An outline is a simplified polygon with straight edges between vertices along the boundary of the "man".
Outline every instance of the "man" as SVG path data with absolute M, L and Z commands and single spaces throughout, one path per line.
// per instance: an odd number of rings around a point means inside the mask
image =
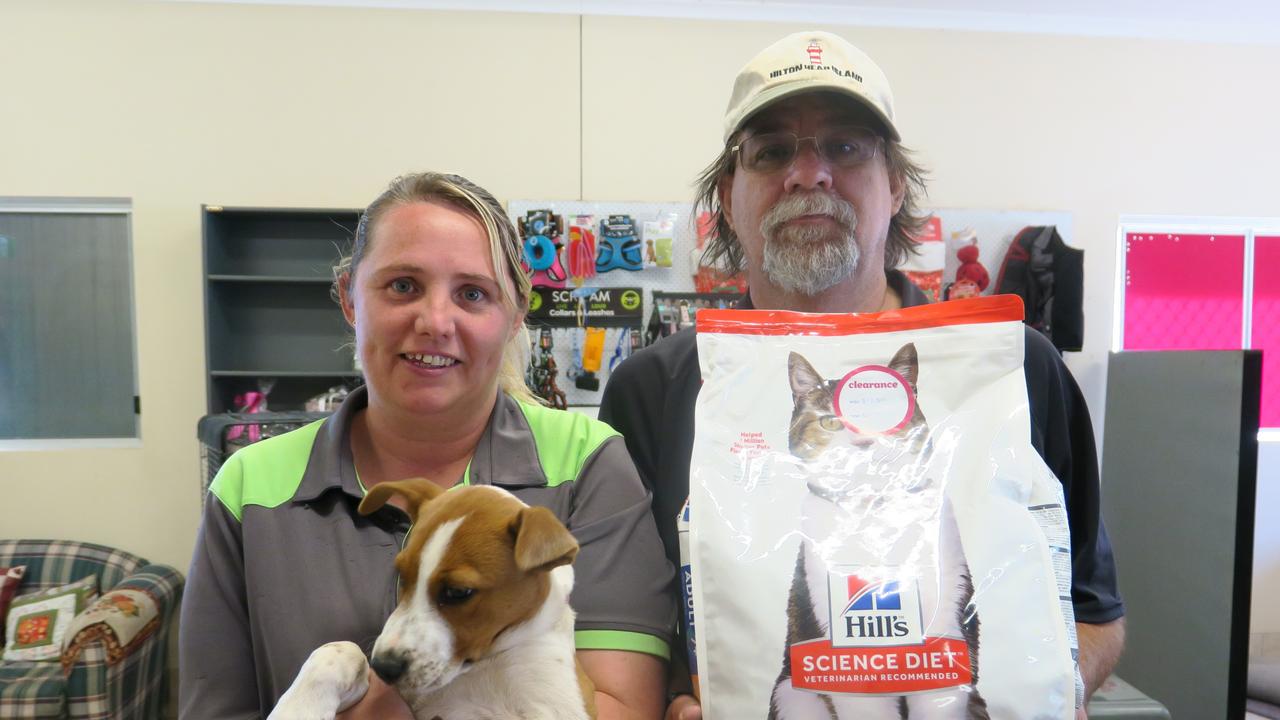
M 702 175 L 698 205 L 712 212 L 717 231 L 708 249 L 711 259 L 746 274 L 750 292 L 740 307 L 815 312 L 875 312 L 922 304 L 926 296 L 893 267 L 914 249 L 913 237 L 925 220 L 917 204 L 924 190 L 923 174 L 900 144 L 891 92 L 884 74 L 869 58 L 841 38 L 821 31 L 790 35 L 756 55 L 737 76 L 726 115 L 723 152 Z M 1099 514 L 1100 488 L 1092 427 L 1080 389 L 1047 339 L 1028 328 L 1024 366 L 1031 408 L 1033 444 L 1063 484 L 1072 532 L 1073 596 L 1087 698 L 1110 673 L 1124 645 L 1123 604 L 1118 594 L 1110 544 Z M 602 398 L 600 417 L 621 432 L 642 477 L 653 491 L 656 520 L 670 559 L 679 563 L 675 518 L 687 496 L 695 401 L 701 382 L 694 333 L 686 330 L 637 353 L 614 372 Z M 677 670 L 673 679 L 674 698 L 667 710 L 669 720 L 701 718 L 696 701 L 686 693 L 689 681 Z

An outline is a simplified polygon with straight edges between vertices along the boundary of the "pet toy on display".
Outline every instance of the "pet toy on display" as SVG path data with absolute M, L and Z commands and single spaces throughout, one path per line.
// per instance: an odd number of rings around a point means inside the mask
M 605 331 L 603 328 L 589 328 L 585 329 L 580 363 L 581 371 L 575 378 L 575 387 L 582 390 L 593 391 L 598 391 L 600 387 L 599 379 L 596 374 L 600 368 L 602 360 Z
M 586 281 L 595 276 L 596 272 L 596 247 L 595 236 L 591 228 L 594 223 L 591 216 L 576 216 L 569 228 L 569 240 L 566 253 L 566 259 L 570 280 L 575 287 L 582 287 Z
M 932 302 L 943 298 L 943 282 L 947 264 L 947 251 L 956 244 L 943 242 L 942 221 L 937 215 L 929 217 L 926 223 L 914 236 L 915 252 L 906 256 L 896 268 L 903 273 L 911 283 L 917 286 Z
M 647 267 L 671 267 L 673 258 L 674 230 L 678 215 L 672 213 L 657 221 L 647 221 L 643 224 L 645 244 L 645 262 Z
M 979 296 L 988 287 L 990 280 L 988 270 L 978 261 L 979 251 L 976 235 L 970 232 L 971 242 L 959 248 L 956 254 L 961 266 L 957 269 L 955 279 L 946 289 L 944 298 L 948 300 Z
M 548 209 L 529 210 L 525 217 L 519 220 L 519 230 L 523 239 L 524 259 L 525 263 L 532 272 L 531 281 L 533 285 L 557 288 L 563 288 L 567 277 L 560 257 L 562 246 L 559 239 L 562 235 L 563 219 Z
M 620 329 L 613 354 L 609 363 L 610 374 L 624 360 L 631 356 L 640 347 L 641 335 L 639 328 Z
M 680 329 L 680 308 L 674 302 L 655 298 L 652 311 L 645 335 L 645 344 L 649 345 L 673 334 Z M 687 302 L 685 316 L 688 317 Z
M 746 281 L 744 272 L 731 275 L 703 261 L 706 243 L 715 232 L 715 224 L 709 212 L 704 212 L 698 216 L 696 224 L 697 234 L 696 247 L 690 251 L 690 269 L 693 275 L 694 288 L 699 293 L 723 292 L 746 293 Z
M 559 409 L 567 409 L 567 402 L 565 394 L 556 384 L 556 378 L 558 370 L 553 354 L 553 342 L 550 328 L 542 328 L 539 335 L 538 346 L 538 353 L 533 357 L 529 374 L 530 384 L 537 395 L 547 401 L 551 407 Z
M 607 219 L 601 221 L 595 268 L 597 273 L 602 273 L 617 269 L 632 271 L 643 270 L 643 261 L 640 238 L 637 233 L 635 222 L 630 215 L 609 215 Z
M 572 342 L 570 354 L 570 366 L 566 371 L 566 377 L 570 380 L 575 381 L 583 374 L 584 370 L 582 359 L 583 340 L 585 332 L 584 328 L 579 327 L 571 330 L 572 336 Z
M 247 414 L 263 412 L 267 412 L 267 392 L 261 392 L 249 391 L 235 396 L 234 403 L 237 412 Z M 229 429 L 226 435 L 226 440 L 234 440 L 247 430 L 245 425 L 235 425 Z M 261 438 L 259 425 L 249 424 L 247 428 L 248 437 L 250 442 L 258 442 Z

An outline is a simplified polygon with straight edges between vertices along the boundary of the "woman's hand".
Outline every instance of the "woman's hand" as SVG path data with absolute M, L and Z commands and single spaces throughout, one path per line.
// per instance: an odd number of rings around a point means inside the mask
M 354 705 L 336 715 L 335 720 L 414 720 L 411 710 L 393 687 L 386 684 L 370 669 L 369 674 L 369 688 L 364 697 Z

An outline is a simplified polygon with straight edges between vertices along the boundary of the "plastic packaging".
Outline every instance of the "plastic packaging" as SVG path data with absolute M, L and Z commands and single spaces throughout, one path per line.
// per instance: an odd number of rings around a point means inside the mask
M 690 524 L 690 508 L 687 499 L 677 518 L 677 526 L 680 560 L 681 610 L 679 614 L 685 631 L 686 649 L 688 657 L 694 696 L 698 697 L 700 693 L 696 651 L 696 624 L 693 610 L 692 587 L 692 572 L 689 530 Z
M 696 661 L 704 713 L 711 720 L 750 718 L 1073 718 L 1080 691 L 1070 590 L 1070 546 L 1060 484 L 1031 445 L 1029 411 L 1023 371 L 1022 306 L 1015 296 L 973 299 L 867 315 L 817 315 L 767 311 L 705 310 L 698 315 L 698 349 L 704 382 L 697 401 L 689 504 Z

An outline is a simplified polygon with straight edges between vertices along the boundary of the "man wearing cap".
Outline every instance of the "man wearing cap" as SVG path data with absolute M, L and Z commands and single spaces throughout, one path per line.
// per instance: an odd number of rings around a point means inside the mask
M 924 190 L 923 173 L 901 145 L 888 80 L 867 56 L 841 38 L 823 31 L 790 35 L 762 51 L 738 74 L 726 114 L 723 152 L 701 175 L 698 206 L 711 212 L 716 228 L 705 258 L 746 274 L 750 292 L 739 307 L 814 312 L 877 312 L 926 303 L 928 298 L 893 267 L 915 250 L 913 237 L 927 219 L 917 207 Z M 1027 329 L 1024 366 L 1032 418 L 1032 442 L 1063 485 L 1070 522 L 1073 559 L 1073 598 L 1087 698 L 1109 674 L 1124 647 L 1123 604 L 1118 592 L 1111 548 L 1101 517 L 1097 456 L 1088 410 L 1077 384 L 1046 337 Z M 696 396 L 701 385 L 695 334 L 687 329 L 639 352 L 615 370 L 603 395 L 599 417 L 621 432 L 640 473 L 653 492 L 654 513 L 670 559 L 679 565 L 676 517 L 687 496 Z M 673 652 L 673 699 L 666 716 L 672 720 L 702 717 L 696 701 L 687 694 L 689 679 L 677 662 L 685 653 Z

